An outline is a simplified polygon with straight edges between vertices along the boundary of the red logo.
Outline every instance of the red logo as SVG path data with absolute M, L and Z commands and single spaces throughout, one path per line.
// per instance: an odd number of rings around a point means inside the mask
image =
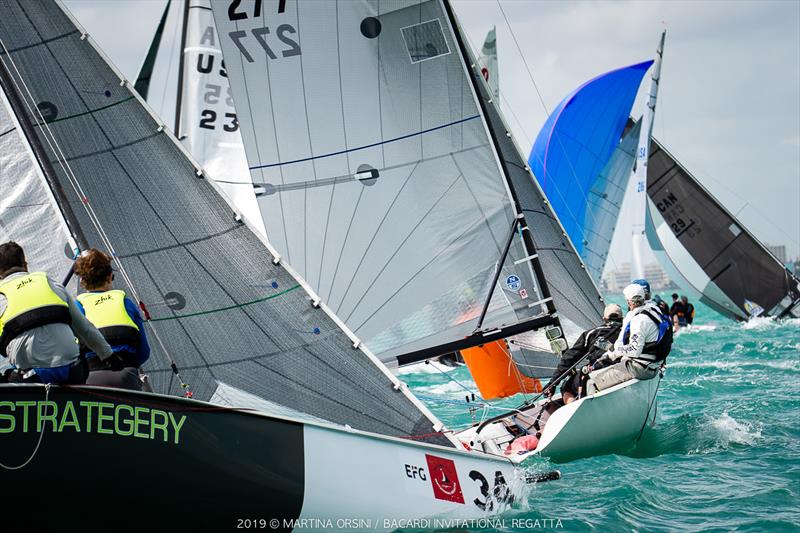
M 489 79 L 489 72 L 487 68 L 485 67 L 484 66 L 481 70 L 481 72 L 486 82 L 487 81 L 488 83 Z
M 457 474 L 455 464 L 453 460 L 438 457 L 426 454 L 426 459 L 433 489 L 434 497 L 438 499 L 456 503 L 464 504 L 464 500 Z

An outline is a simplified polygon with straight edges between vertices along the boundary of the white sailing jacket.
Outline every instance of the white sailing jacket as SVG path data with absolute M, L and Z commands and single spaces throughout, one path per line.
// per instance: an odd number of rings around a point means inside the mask
M 659 338 L 659 328 L 643 311 L 648 310 L 656 316 L 660 316 L 661 312 L 653 301 L 648 301 L 641 306 L 629 311 L 623 321 L 621 332 L 614 345 L 613 351 L 606 353 L 607 357 L 614 361 L 618 361 L 624 358 L 637 360 L 644 363 L 642 353 L 646 344 L 657 342 Z M 627 344 L 624 340 L 624 332 L 630 326 L 630 333 Z

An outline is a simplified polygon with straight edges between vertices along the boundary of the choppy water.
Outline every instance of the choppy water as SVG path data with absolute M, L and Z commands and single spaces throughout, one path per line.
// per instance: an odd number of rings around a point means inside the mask
M 800 320 L 777 322 L 766 319 L 744 324 L 730 322 L 699 303 L 696 324 L 715 324 L 716 330 L 688 332 L 677 336 L 660 391 L 657 425 L 645 435 L 636 451 L 627 456 L 611 455 L 552 465 L 538 458 L 528 467 L 537 470 L 561 469 L 563 479 L 535 486 L 521 506 L 501 515 L 510 527 L 511 518 L 559 519 L 564 530 L 682 530 L 800 531 L 800 324 Z M 466 391 L 453 379 L 476 391 L 466 367 L 443 373 L 427 366 L 423 372 L 405 373 L 402 377 L 449 426 L 465 426 L 473 418 L 463 404 Z M 519 396 L 492 405 L 515 406 L 522 402 Z

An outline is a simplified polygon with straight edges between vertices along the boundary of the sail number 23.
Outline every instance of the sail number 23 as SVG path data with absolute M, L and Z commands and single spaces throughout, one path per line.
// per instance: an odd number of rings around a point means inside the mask
M 295 37 L 297 30 L 290 24 L 284 23 L 273 27 L 274 35 L 269 26 L 253 28 L 249 31 L 243 30 L 232 31 L 228 33 L 230 38 L 247 62 L 251 63 L 255 61 L 254 53 L 258 53 L 258 48 L 262 49 L 268 59 L 277 59 L 279 53 L 283 58 L 301 55 L 302 51 Z M 229 5 L 228 12 L 229 20 L 234 21 L 249 19 L 251 15 L 242 5 L 242 0 L 232 0 Z M 262 0 L 254 0 L 252 9 L 252 18 L 258 18 L 262 16 Z M 284 13 L 286 0 L 278 0 L 278 14 Z

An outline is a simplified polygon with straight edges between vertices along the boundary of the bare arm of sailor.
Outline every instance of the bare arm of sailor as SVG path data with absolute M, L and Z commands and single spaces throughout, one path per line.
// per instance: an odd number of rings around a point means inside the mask
M 112 349 L 95 326 L 83 315 L 78 307 L 74 298 L 65 289 L 62 285 L 57 283 L 52 280 L 49 280 L 52 289 L 68 303 L 71 320 L 71 327 L 73 332 L 76 337 L 98 355 L 101 360 L 105 360 L 112 355 Z

